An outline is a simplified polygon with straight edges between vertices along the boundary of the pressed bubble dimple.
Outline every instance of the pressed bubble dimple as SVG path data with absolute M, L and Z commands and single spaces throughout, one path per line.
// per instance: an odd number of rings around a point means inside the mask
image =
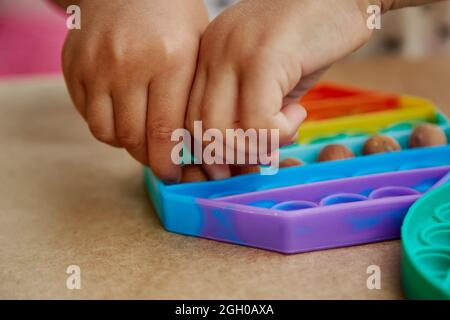
M 278 210 L 291 211 L 305 209 L 313 208 L 317 207 L 317 204 L 313 202 L 307 201 L 285 201 L 287 202 L 282 202 L 277 204 L 270 209 Z

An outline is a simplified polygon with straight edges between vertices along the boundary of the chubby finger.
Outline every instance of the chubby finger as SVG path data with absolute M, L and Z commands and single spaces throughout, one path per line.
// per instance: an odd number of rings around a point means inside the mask
M 82 67 L 74 62 L 73 56 L 78 54 L 78 52 L 72 52 L 70 45 L 68 44 L 68 40 L 66 40 L 62 52 L 61 59 L 62 65 L 61 65 L 64 77 L 65 83 L 72 101 L 78 111 L 85 120 L 86 118 L 86 88 L 83 79 Z
M 199 66 L 196 73 L 191 89 L 186 112 L 185 121 L 185 126 L 192 134 L 194 131 L 194 122 L 201 120 L 202 103 L 207 83 L 207 74 L 206 69 Z
M 227 178 L 231 176 L 230 167 L 226 164 L 233 160 L 229 156 L 234 156 L 236 150 L 227 148 L 226 133 L 226 129 L 236 129 L 238 120 L 237 109 L 238 79 L 233 69 L 223 66 L 221 69 L 210 72 L 201 105 L 201 116 L 205 129 L 216 129 L 220 131 L 224 139 L 223 141 L 215 141 L 218 143 L 222 143 L 224 152 L 215 155 L 215 157 L 221 160 L 223 164 L 214 163 L 212 164 L 203 164 L 203 168 L 210 178 L 214 180 L 218 180 Z
M 161 75 L 150 84 L 148 104 L 147 121 L 147 132 L 148 154 L 149 164 L 153 172 L 160 178 L 167 182 L 178 182 L 181 177 L 181 168 L 175 163 L 171 157 L 172 151 L 178 142 L 172 142 L 171 139 L 172 134 L 175 130 L 184 128 L 185 116 L 192 80 L 192 76 L 188 67 L 187 70 L 178 70 L 166 73 Z
M 204 90 L 200 108 L 200 116 L 206 130 L 207 129 L 212 128 L 221 130 L 224 135 L 226 129 L 234 129 L 234 124 L 239 120 L 237 111 L 238 103 L 238 78 L 236 72 L 230 67 L 224 66 L 209 72 L 208 80 Z
M 67 88 L 72 101 L 78 111 L 86 121 L 86 87 L 81 79 L 80 75 L 75 73 L 70 67 L 64 67 L 63 72 L 64 70 L 64 77 Z
M 92 85 L 87 87 L 85 116 L 90 130 L 96 139 L 100 141 L 116 147 L 120 147 L 120 144 L 115 135 L 115 124 L 112 99 L 106 87 Z
M 253 68 L 248 71 L 243 72 L 239 98 L 241 123 L 244 128 L 265 129 L 279 129 L 279 145 L 289 144 L 306 116 L 306 112 L 304 108 L 297 103 L 283 105 L 283 98 L 292 88 L 295 84 L 290 87 L 285 89 L 275 77 L 271 76 L 273 73 L 269 70 Z
M 113 87 L 113 105 L 115 125 L 115 132 L 117 139 L 121 146 L 127 150 L 135 159 L 143 164 L 148 165 L 148 155 L 146 129 L 146 123 L 148 100 L 148 86 L 131 86 L 124 84 Z

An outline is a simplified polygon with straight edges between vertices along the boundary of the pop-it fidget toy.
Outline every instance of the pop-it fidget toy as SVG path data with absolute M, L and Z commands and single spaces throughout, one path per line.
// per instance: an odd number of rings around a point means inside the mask
M 409 149 L 406 142 L 416 123 L 431 122 L 440 126 L 450 140 L 450 123 L 443 115 L 438 113 L 430 102 L 419 98 L 398 96 L 399 105 L 370 112 L 365 110 L 360 114 L 353 114 L 347 117 L 331 118 L 308 122 L 335 124 L 332 130 L 310 134 L 311 144 L 296 144 L 281 149 L 281 156 L 301 159 L 305 165 L 280 169 L 276 175 L 247 174 L 223 180 L 167 185 L 156 178 L 149 169 L 145 168 L 145 180 L 151 198 L 163 225 L 168 231 L 287 253 L 294 253 L 380 241 L 399 237 L 401 223 L 410 206 L 437 183 L 450 169 L 450 145 Z M 381 132 L 395 138 L 402 147 L 401 151 L 361 156 L 361 148 L 368 135 Z M 355 158 L 338 161 L 316 162 L 319 149 L 331 141 L 348 146 L 356 154 Z M 332 97 L 326 101 L 331 106 L 333 99 L 339 108 L 348 109 L 339 99 L 339 87 L 325 84 L 316 93 L 316 97 L 326 98 L 326 86 L 332 89 Z
M 405 218 L 401 229 L 402 243 L 402 280 L 405 293 L 408 298 L 415 299 L 450 299 L 450 183 L 447 183 L 426 194 L 411 207 Z M 448 173 L 447 182 L 450 177 Z

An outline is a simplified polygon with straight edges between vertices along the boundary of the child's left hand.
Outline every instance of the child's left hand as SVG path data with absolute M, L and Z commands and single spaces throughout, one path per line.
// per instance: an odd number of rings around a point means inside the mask
M 227 10 L 210 24 L 204 34 L 202 40 L 196 77 L 191 94 L 186 121 L 186 127 L 193 132 L 193 121 L 202 120 L 204 129 L 213 128 L 219 129 L 224 133 L 226 128 L 280 129 L 280 145 L 289 143 L 307 114 L 299 104 L 299 97 L 316 82 L 321 74 L 329 65 L 363 45 L 369 38 L 371 33 L 366 24 L 366 8 L 374 1 L 366 0 L 330 0 L 326 1 L 292 0 L 263 1 L 259 0 L 244 0 Z M 221 179 L 230 176 L 230 171 L 227 165 L 204 166 L 211 179 Z

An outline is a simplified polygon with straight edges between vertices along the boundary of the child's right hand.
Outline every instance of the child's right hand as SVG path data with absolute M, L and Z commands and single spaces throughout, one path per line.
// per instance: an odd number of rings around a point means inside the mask
M 367 7 L 377 0 L 333 0 L 323 1 L 301 0 L 242 0 L 235 5 L 229 8 L 211 22 L 204 33 L 202 39 L 196 76 L 192 90 L 186 120 L 186 127 L 193 133 L 195 121 L 203 120 L 204 130 L 217 127 L 226 138 L 226 129 L 278 129 L 280 146 L 291 142 L 306 115 L 304 110 L 299 104 L 299 98 L 312 86 L 317 82 L 323 71 L 333 63 L 351 53 L 369 39 L 371 32 L 367 27 Z M 232 173 L 227 165 L 213 164 L 205 164 L 204 169 L 212 179 L 221 179 L 229 177 Z M 230 150 L 237 153 L 237 143 L 224 139 L 223 146 L 227 154 Z
M 170 156 L 173 144 L 170 139 L 173 130 L 184 126 L 185 111 L 195 71 L 200 37 L 208 22 L 207 12 L 201 0 L 151 0 L 147 1 L 133 0 L 100 0 L 92 1 L 80 0 L 79 4 L 81 9 L 81 30 L 72 30 L 67 37 L 63 52 L 63 69 L 68 89 L 76 107 L 87 122 L 94 136 L 99 140 L 111 145 L 124 148 L 136 159 L 142 163 L 150 166 L 155 174 L 166 181 L 176 181 L 180 179 L 181 169 L 172 162 Z

